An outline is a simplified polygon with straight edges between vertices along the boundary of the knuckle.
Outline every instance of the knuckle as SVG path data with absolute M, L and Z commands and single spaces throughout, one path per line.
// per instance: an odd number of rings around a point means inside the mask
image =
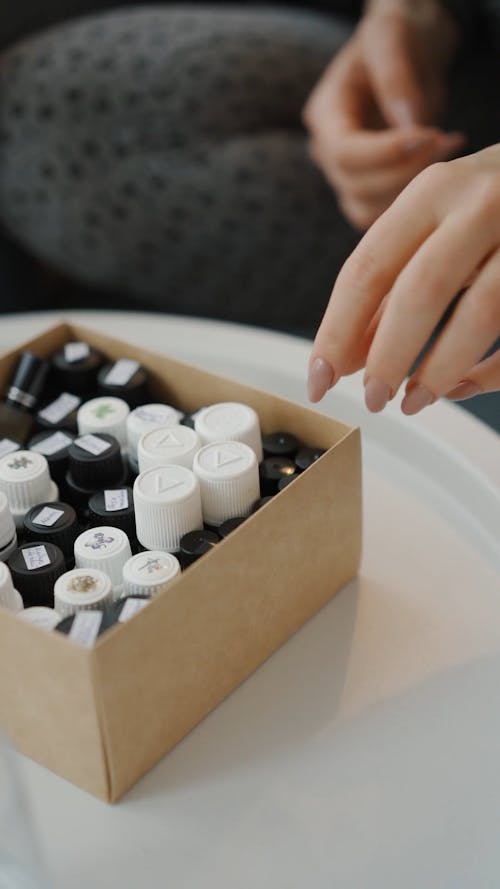
M 475 191 L 474 206 L 476 214 L 481 218 L 497 217 L 499 212 L 500 204 L 500 179 L 499 175 L 488 172 L 481 174 L 475 185 Z
M 411 184 L 416 189 L 425 192 L 433 192 L 437 189 L 442 187 L 448 179 L 448 164 L 443 161 L 438 161 L 427 166 L 413 179 Z

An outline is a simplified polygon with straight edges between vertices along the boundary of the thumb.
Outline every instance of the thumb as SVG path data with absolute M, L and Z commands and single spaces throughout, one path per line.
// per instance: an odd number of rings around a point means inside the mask
M 409 36 L 407 24 L 397 16 L 373 18 L 364 32 L 364 60 L 374 95 L 383 116 L 389 126 L 406 126 L 410 124 L 428 123 L 429 114 L 428 103 L 419 82 L 418 75 L 409 50 Z

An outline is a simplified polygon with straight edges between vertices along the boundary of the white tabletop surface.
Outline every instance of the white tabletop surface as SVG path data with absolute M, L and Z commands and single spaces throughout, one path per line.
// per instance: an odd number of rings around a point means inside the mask
M 500 885 L 500 770 L 497 763 L 500 726 L 500 461 L 498 436 L 457 407 L 441 402 L 414 418 L 403 418 L 396 399 L 382 415 L 370 416 L 363 409 L 360 377 L 344 379 L 321 405 L 321 410 L 362 426 L 364 473 L 364 550 L 360 575 L 113 807 L 101 803 L 21 756 L 20 768 L 54 889 L 169 887 L 177 889 L 256 889 L 489 889 Z M 123 337 L 304 402 L 308 342 L 254 329 L 188 319 L 118 313 L 111 317 L 82 312 L 68 315 Z M 56 316 L 39 315 L 0 319 L 1 350 L 46 327 Z

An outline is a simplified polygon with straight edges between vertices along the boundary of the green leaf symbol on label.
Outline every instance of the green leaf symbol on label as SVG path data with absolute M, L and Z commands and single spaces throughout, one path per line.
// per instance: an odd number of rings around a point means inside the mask
M 111 414 L 115 412 L 114 408 L 108 404 L 103 404 L 96 407 L 93 412 L 97 419 L 104 419 Z

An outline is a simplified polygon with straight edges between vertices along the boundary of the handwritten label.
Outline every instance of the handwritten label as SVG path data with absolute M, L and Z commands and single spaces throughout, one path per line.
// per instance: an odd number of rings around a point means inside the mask
M 62 393 L 56 400 L 39 412 L 39 417 L 45 421 L 55 425 L 65 418 L 81 404 L 81 399 L 77 396 L 67 393 Z
M 19 449 L 21 447 L 17 443 L 12 440 L 7 438 L 2 438 L 4 439 L 0 439 L 0 457 L 7 455 Z
M 22 552 L 27 569 L 31 571 L 51 564 L 45 545 L 39 545 L 23 549 Z
M 120 489 L 116 490 L 105 490 L 104 493 L 106 511 L 111 512 L 128 508 L 129 503 L 128 498 L 128 493 L 126 489 Z
M 33 523 L 39 525 L 47 527 L 52 527 L 64 514 L 65 511 L 50 507 L 44 507 L 33 519 Z
M 121 359 L 116 362 L 108 373 L 105 379 L 106 385 L 123 386 L 127 384 L 141 366 L 136 360 L 126 359 Z
M 73 621 L 69 635 L 72 640 L 86 647 L 92 647 L 97 639 L 102 622 L 103 616 L 102 612 L 89 610 L 77 612 Z
M 147 605 L 150 601 L 149 599 L 127 598 L 119 616 L 119 622 L 125 622 L 130 619 Z
M 90 352 L 90 348 L 88 344 L 83 342 L 71 342 L 64 345 L 64 352 L 65 360 L 69 363 L 75 363 L 89 356 Z
M 37 443 L 32 445 L 30 449 L 43 455 L 50 456 L 67 447 L 72 443 L 72 438 L 62 431 L 58 431 Z
M 74 443 L 87 452 L 97 456 L 103 453 L 111 447 L 111 443 L 107 442 L 95 435 L 89 433 L 75 440 Z

